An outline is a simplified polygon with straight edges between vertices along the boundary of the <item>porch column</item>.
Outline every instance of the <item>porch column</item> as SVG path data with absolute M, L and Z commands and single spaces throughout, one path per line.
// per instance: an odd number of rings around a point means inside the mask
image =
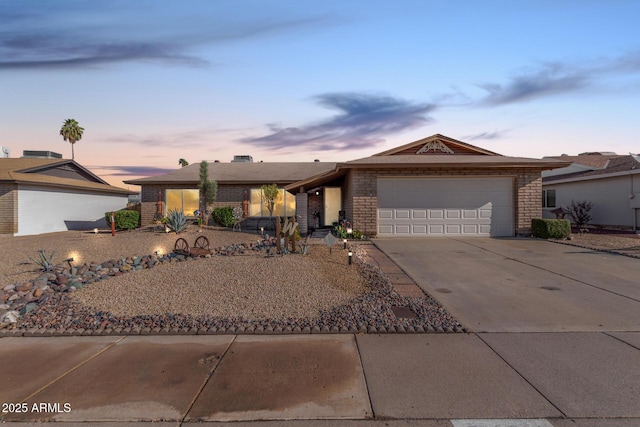
M 296 194 L 296 214 L 298 218 L 299 230 L 301 236 L 306 236 L 308 233 L 308 196 L 306 192 L 300 192 Z

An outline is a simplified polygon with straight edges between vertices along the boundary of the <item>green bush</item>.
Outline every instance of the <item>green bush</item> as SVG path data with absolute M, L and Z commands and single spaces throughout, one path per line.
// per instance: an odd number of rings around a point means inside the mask
M 220 226 L 229 227 L 233 226 L 235 221 L 232 207 L 228 206 L 228 207 L 215 208 L 213 211 L 212 216 L 215 222 Z
M 571 233 L 571 224 L 569 220 L 563 219 L 550 219 L 534 218 L 532 221 L 532 233 L 533 237 L 545 239 L 565 239 L 570 237 Z
M 136 211 L 132 210 L 123 210 L 114 212 L 115 228 L 121 230 L 126 230 L 133 229 L 138 227 L 140 222 L 140 213 Z M 106 212 L 105 215 L 106 221 L 109 226 L 111 226 L 111 212 Z

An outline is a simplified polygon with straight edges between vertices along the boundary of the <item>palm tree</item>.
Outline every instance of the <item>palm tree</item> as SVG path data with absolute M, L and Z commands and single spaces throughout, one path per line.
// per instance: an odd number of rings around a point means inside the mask
M 72 161 L 74 158 L 74 146 L 75 142 L 81 140 L 83 134 L 84 128 L 80 127 L 78 122 L 74 119 L 68 119 L 64 122 L 59 134 L 64 137 L 63 139 L 70 142 L 72 146 Z
M 185 166 L 189 165 L 189 162 L 183 158 L 180 158 L 178 163 L 181 167 L 185 167 Z

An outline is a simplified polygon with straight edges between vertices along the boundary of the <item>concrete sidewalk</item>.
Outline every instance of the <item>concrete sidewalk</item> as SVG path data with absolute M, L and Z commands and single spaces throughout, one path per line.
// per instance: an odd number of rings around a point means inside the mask
M 342 335 L 60 337 L 0 337 L 0 401 L 4 406 L 3 421 L 30 423 L 37 421 L 94 422 L 134 423 L 152 421 L 175 425 L 206 422 L 217 423 L 236 421 L 233 426 L 260 425 L 361 426 L 369 425 L 402 426 L 640 426 L 640 332 L 594 333 L 521 333 Z

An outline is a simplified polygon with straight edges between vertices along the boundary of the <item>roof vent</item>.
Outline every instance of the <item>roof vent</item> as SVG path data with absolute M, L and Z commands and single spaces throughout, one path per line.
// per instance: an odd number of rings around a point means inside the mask
M 10 149 L 7 147 L 1 146 L 0 149 L 0 158 L 9 158 L 10 156 Z
M 314 162 L 320 162 L 320 160 L 318 159 L 314 159 Z
M 214 163 L 220 163 L 220 160 L 214 160 Z
M 23 158 L 34 158 L 57 159 L 62 159 L 62 155 L 61 154 L 49 151 L 41 151 L 27 150 L 23 150 Z
M 247 162 L 252 163 L 253 161 L 253 160 L 252 156 L 248 155 L 234 155 L 232 162 Z

